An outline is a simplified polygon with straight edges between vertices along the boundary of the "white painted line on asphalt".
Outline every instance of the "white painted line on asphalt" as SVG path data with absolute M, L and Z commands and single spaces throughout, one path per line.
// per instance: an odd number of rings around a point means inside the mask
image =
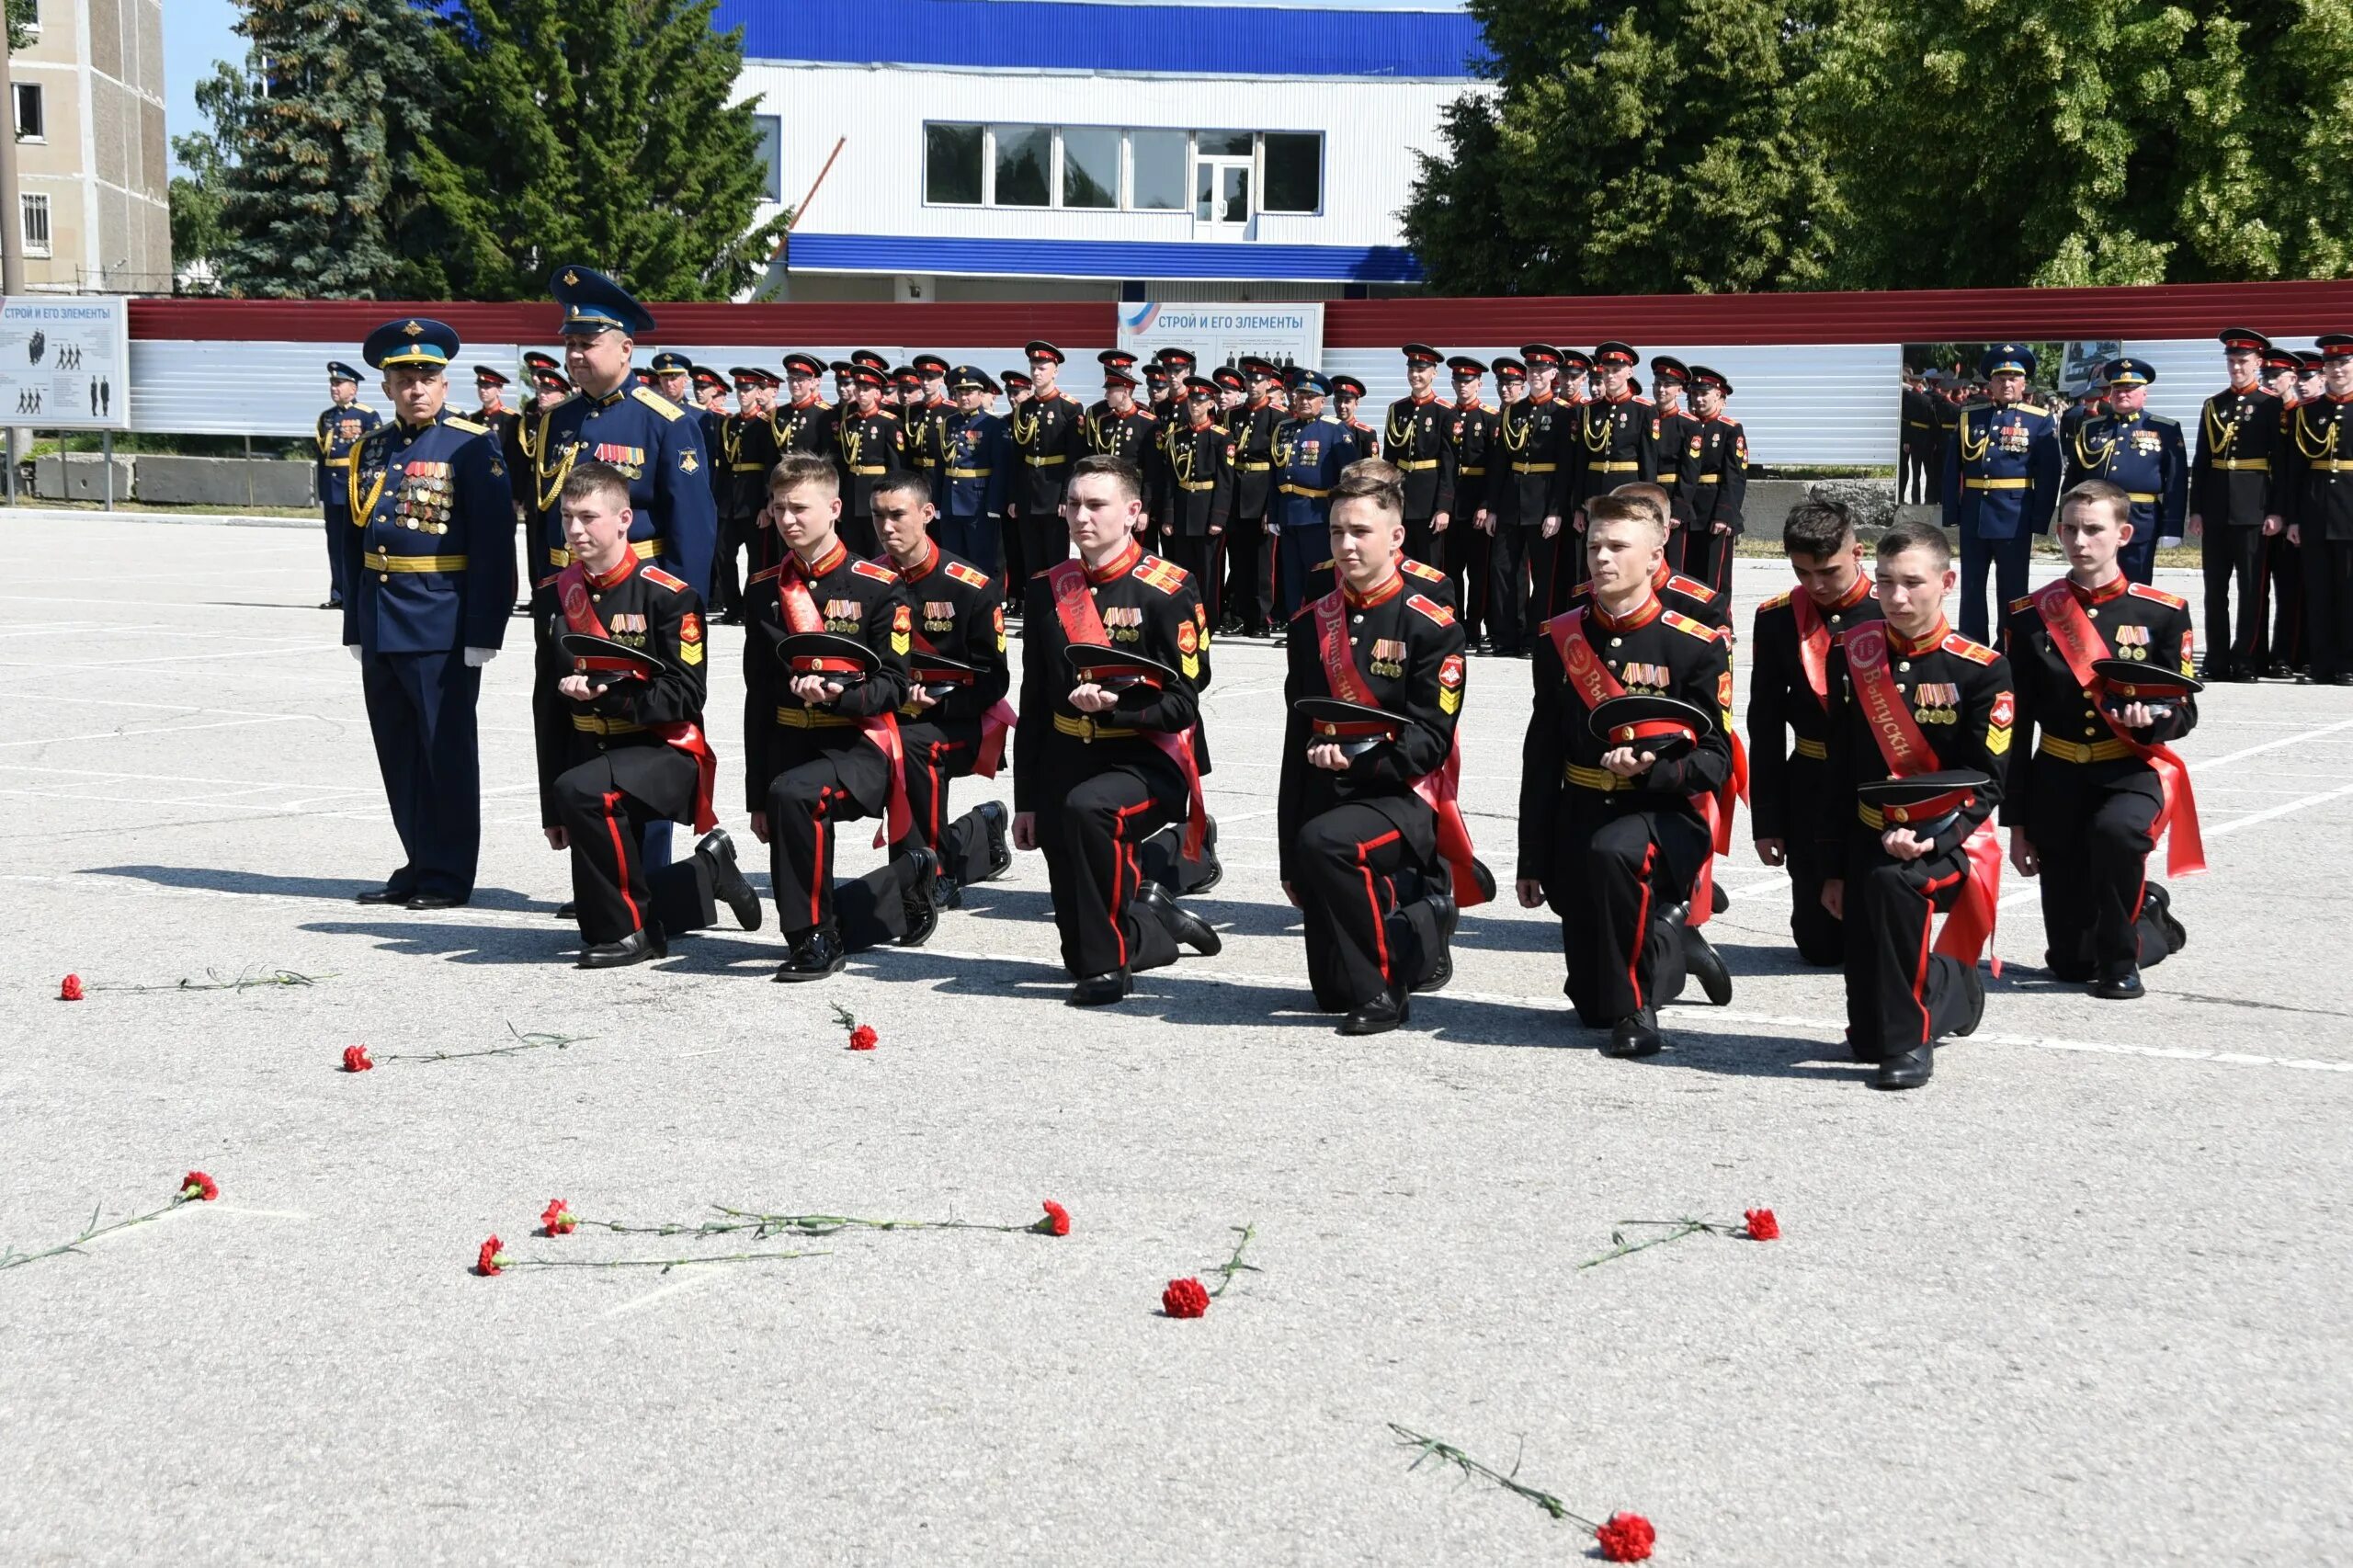
M 2240 817 L 2206 831 L 2204 836 L 2211 838 L 2223 835 L 2244 828 L 2288 815 L 2310 806 L 2319 804 L 2353 793 L 2353 784 L 2346 784 L 2335 789 L 2302 797 L 2278 806 Z
M 2353 728 L 2353 719 L 2348 719 L 2311 730 L 2297 732 L 2214 758 L 2189 759 L 2195 767 L 2203 768 L 2222 766 L 2251 756 L 2292 745 L 2304 745 L 2323 737 Z
M 0 742 L 0 746 L 44 746 L 96 741 L 171 736 L 201 731 L 272 722 L 298 722 L 313 719 L 312 715 L 296 713 L 227 720 L 213 723 L 171 726 L 141 731 L 115 730 L 72 736 L 34 738 Z
M 189 657 L 184 653 L 168 655 L 86 663 L 47 664 L 0 660 L 0 668 L 9 667 L 43 669 L 106 670 L 170 663 L 184 665 Z M 208 663 L 218 663 L 223 660 L 339 651 L 343 644 L 290 644 L 278 647 L 224 653 L 208 653 L 205 656 Z
M 661 1301 L 708 1284 L 721 1276 L 723 1270 L 712 1266 L 682 1265 L 669 1271 L 675 1277 L 665 1284 L 608 1310 L 601 1316 L 608 1321 L 633 1313 Z

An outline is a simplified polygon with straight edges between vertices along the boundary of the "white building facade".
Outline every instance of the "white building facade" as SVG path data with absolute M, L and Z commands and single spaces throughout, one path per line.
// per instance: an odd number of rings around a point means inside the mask
M 1460 10 L 1342 10 L 1275 5 L 1105 4 L 1059 0 L 722 0 L 714 25 L 745 28 L 744 96 L 758 96 L 776 147 L 772 215 L 788 203 L 801 210 L 772 295 L 805 301 L 1163 300 L 1303 301 L 1375 297 L 1412 289 L 1422 277 L 1398 227 L 1418 166 L 1414 153 L 1435 146 L 1443 108 L 1467 90 L 1486 90 L 1473 72 L 1485 51 L 1475 22 Z

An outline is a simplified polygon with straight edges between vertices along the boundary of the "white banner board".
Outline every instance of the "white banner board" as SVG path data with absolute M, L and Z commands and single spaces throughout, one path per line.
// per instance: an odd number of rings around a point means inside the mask
M 0 414 L 11 424 L 47 429 L 130 429 L 128 301 L 121 297 L 11 296 L 0 301 Z
M 1119 305 L 1119 347 L 1146 360 L 1164 347 L 1184 348 L 1196 355 L 1199 374 L 1247 357 L 1261 357 L 1279 365 L 1321 368 L 1323 312 L 1322 303 L 1276 304 L 1160 302 Z

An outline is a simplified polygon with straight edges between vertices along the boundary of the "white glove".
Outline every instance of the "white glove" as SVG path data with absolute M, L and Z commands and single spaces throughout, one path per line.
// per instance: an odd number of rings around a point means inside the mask
M 467 666 L 478 668 L 487 664 L 497 656 L 498 649 L 468 646 L 464 650 L 464 660 Z
M 357 663 L 364 660 L 363 649 L 358 644 L 347 645 L 347 650 Z

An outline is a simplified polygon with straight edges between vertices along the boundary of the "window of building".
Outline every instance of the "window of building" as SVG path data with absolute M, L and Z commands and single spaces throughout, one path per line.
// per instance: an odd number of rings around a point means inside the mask
M 22 193 L 20 197 L 24 254 L 29 257 L 49 257 L 51 254 L 51 209 L 50 196 L 44 193 Z
M 983 200 L 984 128 L 978 125 L 933 124 L 926 126 L 926 200 L 935 204 L 978 205 Z
M 1197 152 L 1200 156 L 1250 156 L 1255 151 L 1253 133 L 1244 132 L 1202 131 L 1196 133 Z
M 1187 204 L 1188 136 L 1183 131 L 1135 130 L 1127 133 L 1131 165 L 1130 208 L 1150 210 L 1179 210 Z
M 1113 209 L 1120 207 L 1120 178 L 1122 134 L 1118 129 L 1068 127 L 1061 131 L 1063 153 L 1061 205 L 1068 208 Z
M 763 199 L 774 203 L 781 203 L 781 118 L 777 116 L 755 115 L 754 121 L 757 141 L 757 150 L 764 167 Z
M 1050 127 L 1022 126 L 996 126 L 990 129 L 995 148 L 992 205 L 1006 207 L 1044 207 L 1051 204 L 1051 188 L 1053 129 Z
M 19 83 L 15 85 L 16 135 L 19 141 L 45 142 L 45 119 L 43 92 L 40 84 Z
M 1312 214 L 1321 210 L 1320 163 L 1322 137 L 1312 133 L 1268 133 L 1264 136 L 1264 175 L 1262 191 L 1262 210 L 1278 213 Z

